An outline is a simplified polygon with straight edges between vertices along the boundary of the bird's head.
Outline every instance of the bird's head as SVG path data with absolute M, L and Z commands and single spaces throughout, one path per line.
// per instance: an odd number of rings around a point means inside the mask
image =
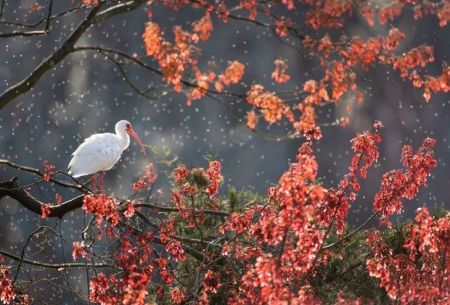
M 140 146 L 144 156 L 146 156 L 145 147 L 142 141 L 138 135 L 133 128 L 131 123 L 129 121 L 125 120 L 120 120 L 122 121 L 117 122 L 115 126 L 116 135 L 117 134 L 127 134 L 131 136 Z

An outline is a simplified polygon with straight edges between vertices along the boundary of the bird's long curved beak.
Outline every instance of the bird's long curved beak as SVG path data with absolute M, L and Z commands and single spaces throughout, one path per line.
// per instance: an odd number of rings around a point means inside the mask
M 145 149 L 145 147 L 142 141 L 138 135 L 134 130 L 134 129 L 130 127 L 127 131 L 130 136 L 138 143 L 141 148 L 141 150 L 145 157 L 147 157 Z

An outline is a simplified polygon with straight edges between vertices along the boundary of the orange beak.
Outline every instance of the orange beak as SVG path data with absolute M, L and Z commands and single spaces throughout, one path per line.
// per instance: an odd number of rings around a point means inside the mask
M 141 148 L 141 150 L 145 157 L 147 157 L 145 149 L 145 147 L 142 141 L 138 135 L 131 126 L 127 130 L 128 134 L 138 143 Z

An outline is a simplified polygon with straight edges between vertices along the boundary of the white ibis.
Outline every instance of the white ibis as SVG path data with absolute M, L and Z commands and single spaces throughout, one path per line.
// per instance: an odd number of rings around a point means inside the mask
M 71 160 L 68 167 L 69 174 L 76 178 L 81 176 L 92 175 L 93 192 L 96 192 L 97 184 L 97 172 L 100 176 L 100 190 L 103 191 L 103 181 L 104 171 L 111 169 L 119 160 L 123 151 L 130 145 L 130 136 L 132 136 L 140 146 L 143 153 L 145 156 L 145 149 L 141 140 L 130 124 L 127 120 L 121 120 L 115 124 L 115 134 L 111 133 L 105 133 L 95 134 L 85 139 L 83 143 L 73 152 Z

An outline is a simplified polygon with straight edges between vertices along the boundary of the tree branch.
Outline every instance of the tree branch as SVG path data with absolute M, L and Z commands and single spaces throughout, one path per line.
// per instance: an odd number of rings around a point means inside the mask
M 151 204 L 145 203 L 137 203 L 132 206 L 137 207 L 135 208 L 141 207 L 153 209 L 159 211 L 171 213 L 172 212 L 178 213 L 181 211 L 177 208 L 174 208 L 159 206 Z M 185 208 L 184 211 L 195 214 L 206 214 L 225 217 L 229 216 L 229 213 L 224 211 L 204 210 L 199 210 L 191 208 Z
M 49 30 L 52 10 L 53 4 L 53 0 L 49 1 L 47 17 L 43 19 L 46 20 L 45 26 L 44 30 L 28 31 L 15 31 L 8 33 L 0 33 L 0 38 L 5 38 L 17 36 L 28 36 L 43 35 L 48 34 Z
M 55 66 L 58 63 L 67 55 L 84 32 L 90 27 L 95 16 L 100 9 L 100 5 L 93 8 L 85 18 L 66 40 L 61 46 L 61 47 L 43 61 L 23 80 L 9 88 L 0 95 L 0 110 L 13 99 L 23 94 L 32 88 L 48 70 Z
M 41 208 L 45 203 L 35 198 L 30 194 L 24 190 L 20 188 L 17 183 L 17 178 L 10 179 L 12 180 L 0 182 L 0 198 L 7 196 L 12 198 L 19 202 L 23 206 L 36 214 L 41 215 Z M 83 195 L 79 195 L 58 205 L 50 206 L 50 213 L 47 217 L 55 217 L 62 218 L 66 214 L 79 208 L 83 205 Z
M 145 2 L 144 0 L 134 0 L 118 4 L 112 7 L 106 9 L 98 13 L 102 6 L 100 5 L 93 7 L 90 12 L 60 47 L 53 53 L 39 64 L 29 75 L 19 82 L 5 90 L 0 96 L 0 109 L 1 109 L 14 99 L 30 90 L 41 78 L 44 74 L 67 56 L 73 49 L 75 44 L 87 29 L 92 25 L 96 23 L 101 22 L 111 17 L 122 13 L 131 11 L 137 8 Z
M 377 212 L 375 212 L 368 217 L 364 222 L 351 232 L 348 234 L 344 236 L 335 242 L 334 242 L 323 247 L 323 249 L 328 249 L 333 247 L 341 243 L 341 242 L 346 240 L 358 232 L 364 227 L 374 218 L 380 214 Z
M 38 176 L 42 177 L 45 175 L 37 169 L 35 168 L 30 167 L 17 164 L 5 159 L 0 159 L 0 165 L 6 165 L 13 168 L 20 170 L 18 171 L 23 171 L 32 173 Z M 49 181 L 54 183 L 60 186 L 75 189 L 81 191 L 85 190 L 85 188 L 82 184 L 76 183 L 78 184 L 73 184 L 58 180 L 52 177 L 51 177 Z
M 9 26 L 13 26 L 25 28 L 35 28 L 41 24 L 48 21 L 49 22 L 60 17 L 67 15 L 82 8 L 82 7 L 83 6 L 79 5 L 78 6 L 69 8 L 48 18 L 48 16 L 46 17 L 41 18 L 41 19 L 34 23 L 28 23 L 30 24 L 20 22 L 10 21 L 5 20 L 1 21 L 0 20 L 0 24 L 6 25 Z
M 23 263 L 26 264 L 37 266 L 54 269 L 67 268 L 86 268 L 86 264 L 84 263 L 59 263 L 61 264 L 53 263 L 48 263 L 30 260 L 26 259 L 22 259 L 18 256 L 2 250 L 0 250 L 0 255 L 2 255 L 6 257 Z M 89 265 L 87 266 L 91 266 L 95 268 L 112 268 L 112 265 L 103 263 L 97 263 L 99 264 Z

